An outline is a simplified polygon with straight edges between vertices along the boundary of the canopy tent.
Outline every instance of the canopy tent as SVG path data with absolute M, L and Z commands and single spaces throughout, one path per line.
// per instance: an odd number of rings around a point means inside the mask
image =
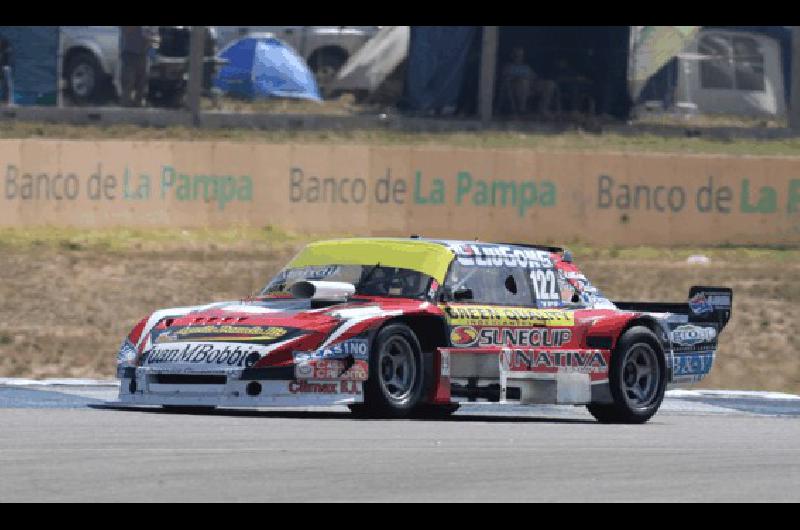
M 425 112 L 439 111 L 444 113 L 449 109 L 455 109 L 461 100 L 466 84 L 477 84 L 477 70 L 470 76 L 471 58 L 479 56 L 480 26 L 411 26 L 405 94 L 405 104 L 411 110 Z
M 718 114 L 757 117 L 780 117 L 786 115 L 790 85 L 790 33 L 783 27 L 718 27 L 696 27 L 691 31 L 683 31 L 683 43 L 676 38 L 661 44 L 640 27 L 634 30 L 631 46 L 631 88 L 635 106 L 640 110 L 682 110 L 695 113 Z M 649 34 L 669 35 L 668 27 L 660 27 Z M 658 57 L 658 61 L 650 61 L 647 57 Z M 635 65 L 650 64 L 647 68 Z
M 58 26 L 0 26 L 0 37 L 6 50 L 4 55 L 11 69 L 13 89 L 13 103 L 20 105 L 55 105 L 58 101 L 58 74 L 60 32 Z M 0 100 L 5 101 L 7 94 L 0 94 Z M 0 83 L 1 92 L 5 83 Z
M 220 52 L 220 56 L 228 62 L 222 67 L 214 83 L 215 87 L 230 95 L 247 99 L 266 98 L 294 98 L 321 101 L 318 87 L 314 76 L 304 61 L 290 46 L 269 34 L 250 34 L 243 38 L 232 42 Z
M 701 26 L 631 26 L 631 45 L 628 71 L 629 90 L 632 100 L 636 101 L 650 78 L 665 66 L 695 38 Z
M 372 94 L 379 90 L 390 76 L 397 71 L 399 66 L 405 61 L 408 55 L 410 34 L 410 26 L 385 26 L 354 54 L 350 58 L 340 70 L 332 86 L 332 91 L 344 92 L 349 91 L 355 92 L 364 91 Z

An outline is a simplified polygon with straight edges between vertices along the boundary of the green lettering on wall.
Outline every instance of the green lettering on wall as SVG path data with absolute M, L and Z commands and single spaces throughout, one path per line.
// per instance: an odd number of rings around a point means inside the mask
M 777 211 L 777 194 L 774 188 L 767 186 L 760 187 L 758 202 L 753 203 L 750 196 L 750 179 L 742 179 L 742 187 L 740 207 L 742 213 L 773 213 Z

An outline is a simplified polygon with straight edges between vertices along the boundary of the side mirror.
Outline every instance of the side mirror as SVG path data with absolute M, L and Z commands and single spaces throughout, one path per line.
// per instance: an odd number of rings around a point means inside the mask
M 453 301 L 460 301 L 471 300 L 474 298 L 472 289 L 466 288 L 461 288 L 452 292 Z

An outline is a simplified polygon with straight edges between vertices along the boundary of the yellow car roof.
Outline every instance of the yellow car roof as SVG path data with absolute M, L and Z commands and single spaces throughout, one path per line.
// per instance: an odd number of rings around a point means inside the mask
M 378 263 L 382 266 L 409 269 L 423 273 L 443 283 L 449 266 L 455 254 L 443 244 L 418 239 L 380 238 L 351 238 L 320 241 L 308 244 L 286 267 L 295 268 L 310 266 L 339 265 L 374 265 Z

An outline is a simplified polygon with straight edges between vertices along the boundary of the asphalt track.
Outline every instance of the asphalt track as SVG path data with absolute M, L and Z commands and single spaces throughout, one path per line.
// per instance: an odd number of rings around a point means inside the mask
M 488 404 L 467 405 L 452 418 L 444 421 L 390 421 L 356 420 L 338 408 L 293 411 L 221 411 L 204 415 L 178 415 L 158 411 L 99 408 L 115 395 L 115 388 L 83 384 L 31 386 L 0 380 L 0 502 L 63 501 L 344 501 L 436 501 L 459 502 L 492 501 L 800 501 L 800 398 L 785 395 L 672 393 L 652 422 L 641 426 L 599 425 L 580 407 L 505 408 Z

